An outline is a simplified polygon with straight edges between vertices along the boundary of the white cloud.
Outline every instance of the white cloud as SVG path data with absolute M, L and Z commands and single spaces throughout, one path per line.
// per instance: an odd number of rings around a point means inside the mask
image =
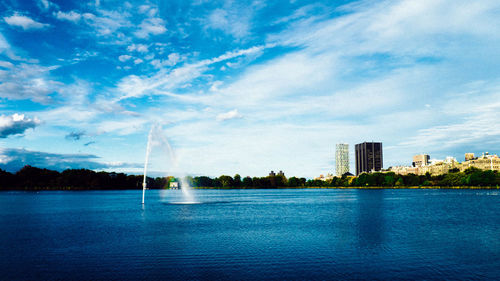
M 139 6 L 138 12 L 142 14 L 143 13 L 147 12 L 151 7 L 148 5 L 143 5 Z
M 440 122 L 431 126 L 425 127 L 418 130 L 415 135 L 408 140 L 404 141 L 399 144 L 402 147 L 421 147 L 423 143 L 427 147 L 441 150 L 448 149 L 459 146 L 466 146 L 473 147 L 487 144 L 493 142 L 500 137 L 500 126 L 496 126 L 500 117 L 500 81 L 487 82 L 481 81 L 464 85 L 460 85 L 463 92 L 459 93 L 451 93 L 447 95 L 449 99 L 447 103 L 443 104 L 439 104 L 437 108 L 427 107 L 427 110 L 432 110 L 443 116 L 447 117 L 445 122 Z
M 165 26 L 165 22 L 160 18 L 148 18 L 144 20 L 143 20 L 139 26 L 138 30 L 134 32 L 134 35 L 139 38 L 147 38 L 151 35 L 157 35 L 165 33 L 167 30 Z
M 122 28 L 130 27 L 131 24 L 128 18 L 131 16 L 127 13 L 122 11 L 110 11 L 101 9 L 97 9 L 96 12 L 97 15 L 90 13 L 84 13 L 82 16 L 84 21 L 96 31 L 99 36 L 110 36 L 117 37 L 121 35 L 121 34 L 118 30 Z
M 131 75 L 124 78 L 118 83 L 118 92 L 121 94 L 118 100 L 122 100 L 132 97 L 139 97 L 145 95 L 151 95 L 155 94 L 160 95 L 171 95 L 169 91 L 177 87 L 182 87 L 194 79 L 202 75 L 209 65 L 237 57 L 256 53 L 261 51 L 264 49 L 273 46 L 258 46 L 247 49 L 230 52 L 228 52 L 215 58 L 203 60 L 192 64 L 187 64 L 169 71 L 162 69 L 150 77 L 144 77 L 142 78 L 136 75 Z
M 0 53 L 4 52 L 5 51 L 10 49 L 10 46 L 7 41 L 1 33 L 0 34 Z
M 133 57 L 129 55 L 121 55 L 117 58 L 122 62 L 125 62 L 131 59 Z
M 127 47 L 127 51 L 131 52 L 136 51 L 142 53 L 147 53 L 148 51 L 148 46 L 143 44 L 132 44 Z
M 242 14 L 236 13 L 232 10 L 220 9 L 215 9 L 208 17 L 206 27 L 213 29 L 218 29 L 239 39 L 249 35 L 250 31 L 250 26 L 249 19 L 248 15 L 243 16 Z
M 220 30 L 238 40 L 244 40 L 251 34 L 252 24 L 252 19 L 256 11 L 265 6 L 265 2 L 261 1 L 254 1 L 249 5 L 240 1 L 225 1 L 223 7 L 211 11 L 203 21 L 204 27 L 207 31 L 208 29 L 215 30 Z
M 48 9 L 51 3 L 47 0 L 40 0 L 40 2 L 42 5 L 44 9 Z
M 35 60 L 26 59 L 19 56 L 15 54 L 14 49 L 8 42 L 2 34 L 1 32 L 0 34 L 0 54 L 4 54 L 5 55 L 12 60 L 19 61 L 23 61 L 32 62 Z
M 237 109 L 234 109 L 228 112 L 222 113 L 217 115 L 216 120 L 219 121 L 227 121 L 227 120 L 243 118 L 243 116 L 239 113 Z
M 51 8 L 55 9 L 59 9 L 59 5 L 56 4 L 50 1 L 46 0 L 39 0 L 38 2 L 37 0 L 37 5 L 40 9 L 41 11 L 45 12 Z
M 63 84 L 59 82 L 55 81 L 50 78 L 50 72 L 58 67 L 57 66 L 47 67 L 31 64 L 22 63 L 20 64 L 11 66 L 8 70 L 0 71 L 0 97 L 6 98 L 10 100 L 19 100 L 28 99 L 42 103 L 47 103 L 51 100 L 50 95 L 55 92 L 59 92 L 60 88 Z
M 46 24 L 35 21 L 32 19 L 26 16 L 15 13 L 15 14 L 9 17 L 5 17 L 3 18 L 5 22 L 9 25 L 23 28 L 23 30 L 41 29 L 45 28 L 49 26 L 49 24 Z
M 97 127 L 98 133 L 112 133 L 120 135 L 128 135 L 132 133 L 136 133 L 138 131 L 143 130 L 148 121 L 143 119 L 137 118 L 126 118 L 128 119 L 116 120 L 112 120 L 100 122 Z
M 138 58 L 134 60 L 134 64 L 138 65 L 136 64 L 140 64 L 144 61 L 142 59 Z
M 57 19 L 61 20 L 65 20 L 70 21 L 75 23 L 78 22 L 81 18 L 81 14 L 78 13 L 74 11 L 67 12 L 67 13 L 60 11 L 56 12 L 58 13 L 54 13 L 54 15 Z
M 52 169 L 60 171 L 67 169 L 79 169 L 83 168 L 88 169 L 102 169 L 114 167 L 132 167 L 137 168 L 141 165 L 132 163 L 117 163 L 119 162 L 103 163 L 99 162 L 99 157 L 91 154 L 67 154 L 46 152 L 12 148 L 0 148 L 0 168 L 4 169 L 10 172 L 16 172 L 26 165 L 31 165 L 36 167 Z
M 473 2 L 465 1 L 434 1 L 429 0 L 415 1 L 408 0 L 395 2 L 386 1 L 376 4 L 368 2 L 360 2 L 343 8 L 339 11 L 347 14 L 344 16 L 327 20 L 303 19 L 292 24 L 291 28 L 275 36 L 268 37 L 272 41 L 276 40 L 285 45 L 305 47 L 311 50 L 324 51 L 338 48 L 346 55 L 352 55 L 382 53 L 390 53 L 396 55 L 420 56 L 424 55 L 437 56 L 453 56 L 462 48 L 457 48 L 456 44 L 461 44 L 465 48 L 472 47 L 466 39 L 470 36 L 479 36 L 484 40 L 492 40 L 499 37 L 498 33 L 494 32 L 491 26 L 500 24 L 500 20 L 492 11 L 500 8 L 498 2 L 492 1 Z M 465 42 L 460 41 L 465 38 Z
M 27 129 L 34 128 L 42 122 L 37 118 L 32 119 L 27 117 L 23 114 L 18 114 L 16 113 L 12 115 L 0 115 L 0 138 L 6 138 L 11 135 L 19 135 L 24 133 Z
M 162 68 L 166 66 L 174 66 L 185 58 L 185 56 L 182 56 L 177 53 L 173 53 L 168 55 L 168 59 L 166 60 L 155 59 L 150 62 L 155 68 Z

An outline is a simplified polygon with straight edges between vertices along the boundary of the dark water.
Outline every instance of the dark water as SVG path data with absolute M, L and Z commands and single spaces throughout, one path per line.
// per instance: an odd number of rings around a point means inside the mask
M 0 192 L 0 280 L 30 279 L 138 280 L 151 279 L 174 280 L 257 280 L 270 279 L 295 280 L 361 279 L 500 279 L 500 192 L 483 190 L 239 190 L 230 191 L 202 190 L 195 193 L 203 204 L 183 205 L 167 203 L 179 200 L 179 191 L 148 191 L 144 209 L 140 204 L 141 191 L 42 192 L 38 193 Z

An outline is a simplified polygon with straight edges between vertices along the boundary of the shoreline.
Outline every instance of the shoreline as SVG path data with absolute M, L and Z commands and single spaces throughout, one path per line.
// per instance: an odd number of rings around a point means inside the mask
M 352 186 L 346 187 L 340 187 L 288 187 L 278 188 L 280 187 L 274 188 L 250 188 L 228 187 L 195 187 L 192 189 L 219 189 L 217 190 L 225 189 L 230 190 L 243 189 L 247 189 L 256 190 L 260 189 L 264 190 L 269 189 L 500 189 L 500 186 L 415 186 L 393 187 L 374 186 L 362 187 L 356 187 Z
M 230 187 L 193 187 L 192 190 L 275 190 L 298 189 L 349 189 L 372 190 L 390 189 L 393 190 L 416 189 L 443 189 L 447 190 L 452 189 L 460 189 L 467 190 L 465 189 L 478 190 L 500 190 L 500 186 L 415 186 L 393 187 L 374 186 L 362 187 L 355 187 L 351 186 L 347 187 L 340 187 L 285 187 L 263 188 L 252 188 Z M 83 191 L 121 191 L 132 190 L 141 191 L 142 189 L 136 188 L 132 189 L 128 188 L 102 189 L 67 188 L 28 188 L 22 189 L 16 188 L 18 189 L 1 189 L 0 192 L 23 191 L 28 192 L 51 191 L 76 191 L 74 192 Z M 152 190 L 171 190 L 169 189 L 149 189 Z

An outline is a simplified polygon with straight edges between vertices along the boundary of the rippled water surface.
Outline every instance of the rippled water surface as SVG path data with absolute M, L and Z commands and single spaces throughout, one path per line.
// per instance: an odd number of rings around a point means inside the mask
M 500 191 L 474 190 L 198 190 L 194 193 L 201 204 L 177 204 L 181 200 L 180 191 L 160 191 L 148 190 L 145 207 L 141 205 L 141 191 L 35 192 L 0 192 L 0 280 L 33 279 L 139 280 L 150 279 L 173 280 L 258 280 L 395 279 L 500 279 Z

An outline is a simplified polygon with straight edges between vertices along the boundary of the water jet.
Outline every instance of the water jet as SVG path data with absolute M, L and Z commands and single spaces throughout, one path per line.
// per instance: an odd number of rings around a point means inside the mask
M 153 147 L 159 147 L 165 150 L 169 159 L 171 160 L 173 170 L 174 169 L 178 169 L 178 161 L 173 149 L 165 135 L 160 125 L 156 123 L 152 125 L 152 126 L 148 135 L 148 140 L 146 150 L 145 164 L 144 168 L 143 185 L 143 189 L 142 204 L 144 204 L 145 198 L 145 191 L 147 188 L 147 172 L 150 159 L 150 154 Z M 186 179 L 184 174 L 180 174 L 178 177 L 180 181 L 180 188 L 183 196 L 182 202 L 177 203 L 191 204 L 198 203 L 194 198 L 190 185 Z

